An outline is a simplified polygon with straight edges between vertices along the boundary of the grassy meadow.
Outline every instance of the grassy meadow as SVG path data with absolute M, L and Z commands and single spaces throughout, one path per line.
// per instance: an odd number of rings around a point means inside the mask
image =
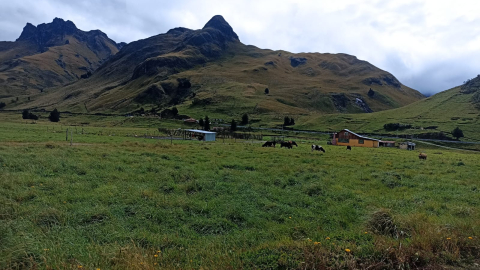
M 77 126 L 72 147 L 65 137 L 65 125 L 40 122 L 31 124 L 3 119 L 0 125 L 0 269 L 307 269 L 400 268 L 478 267 L 480 252 L 480 155 L 433 148 L 420 149 L 428 154 L 428 160 L 418 160 L 418 153 L 391 148 L 356 148 L 347 152 L 344 147 L 325 145 L 325 140 L 297 140 L 298 148 L 261 148 L 261 143 L 229 140 L 212 142 L 155 140 L 126 136 L 154 131 L 152 127 L 108 125 L 109 119 L 96 126 L 84 119 L 84 133 Z M 323 145 L 327 153 L 311 152 L 311 143 Z

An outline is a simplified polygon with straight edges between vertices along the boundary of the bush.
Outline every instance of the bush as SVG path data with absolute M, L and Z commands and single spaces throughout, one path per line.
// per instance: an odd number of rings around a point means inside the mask
M 237 124 L 235 120 L 233 119 L 232 119 L 230 128 L 231 132 L 235 132 L 237 129 Z
M 408 124 L 392 123 L 387 123 L 389 124 L 384 124 L 384 129 L 388 131 L 392 131 L 401 130 L 412 128 L 412 125 Z
M 51 122 L 59 122 L 60 118 L 60 114 L 56 108 L 50 113 L 49 117 L 48 117 Z
M 463 131 L 458 127 L 456 127 L 452 132 L 452 136 L 456 138 L 457 140 L 461 137 L 464 137 Z
M 267 87 L 265 90 L 265 94 L 268 95 L 269 93 L 269 89 Z
M 29 117 L 29 112 L 26 108 L 24 111 L 23 109 L 22 115 L 22 119 L 29 119 L 28 115 Z
M 38 120 L 38 116 L 32 113 L 30 113 L 26 108 L 22 113 L 22 117 L 23 119 L 27 119 Z
M 242 120 L 241 124 L 243 125 L 247 125 L 249 122 L 249 118 L 247 114 L 246 113 L 242 116 Z
M 210 122 L 208 116 L 205 116 L 204 129 L 205 131 L 209 131 L 210 129 Z
M 0 102 L 0 109 L 3 109 L 6 105 L 4 102 Z

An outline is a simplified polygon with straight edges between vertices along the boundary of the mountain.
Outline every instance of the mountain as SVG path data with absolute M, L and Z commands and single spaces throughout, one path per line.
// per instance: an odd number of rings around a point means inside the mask
M 119 44 L 108 38 L 106 34 L 98 30 L 94 30 L 86 32 L 78 29 L 73 22 L 55 18 L 53 22 L 36 26 L 27 23 L 18 39 L 14 42 L 0 42 L 0 96 L 6 98 L 37 94 L 48 88 L 67 84 L 79 80 L 82 76 L 87 77 L 112 55 L 116 54 L 123 44 Z
M 429 97 L 400 108 L 367 114 L 357 115 L 348 114 L 311 117 L 295 128 L 330 130 L 340 130 L 345 128 L 362 133 L 368 133 L 400 135 L 405 134 L 414 135 L 421 138 L 444 139 L 448 137 L 453 138 L 451 133 L 454 128 L 458 127 L 463 131 L 465 136 L 464 140 L 473 141 L 471 140 L 480 141 L 480 135 L 477 128 L 480 124 L 480 75 L 475 78 L 468 81 L 463 85 L 441 92 Z M 404 127 L 397 130 L 385 130 L 384 124 L 399 124 Z
M 300 53 L 296 54 L 284 51 L 272 51 L 241 43 L 238 36 L 222 16 L 216 15 L 201 29 L 195 30 L 179 27 L 149 38 L 129 43 L 98 67 L 89 78 L 61 87 L 53 88 L 27 102 L 19 104 L 16 108 L 54 108 L 82 112 L 128 112 L 141 108 L 161 108 L 176 105 L 181 108 L 181 112 L 195 115 L 208 113 L 213 116 L 227 117 L 245 113 L 281 117 L 278 115 L 303 115 L 313 113 L 356 113 L 377 111 L 400 107 L 424 98 L 419 92 L 403 85 L 391 74 L 353 56 L 345 54 Z M 265 88 L 269 88 L 269 93 L 265 94 Z

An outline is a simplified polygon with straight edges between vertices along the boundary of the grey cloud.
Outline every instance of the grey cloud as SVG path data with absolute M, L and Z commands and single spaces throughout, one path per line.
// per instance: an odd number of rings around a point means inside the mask
M 286 0 L 281 2 L 270 0 L 225 1 L 217 0 L 194 1 L 190 0 L 167 1 L 149 0 L 82 0 L 74 1 L 52 0 L 26 0 L 2 3 L 0 11 L 0 40 L 14 41 L 18 37 L 27 22 L 37 24 L 49 22 L 55 17 L 73 21 L 79 29 L 86 30 L 100 29 L 117 42 L 129 42 L 159 34 L 180 26 L 195 29 L 201 28 L 213 16 L 218 14 L 223 15 L 237 33 L 242 42 L 264 48 L 297 52 L 346 53 L 354 55 L 392 73 L 404 84 L 426 93 L 432 93 L 451 88 L 480 73 L 480 65 L 474 61 L 480 55 L 476 46 L 480 47 L 480 22 L 480 16 L 473 12 L 466 16 L 462 16 L 464 11 L 452 13 L 450 22 L 442 24 L 441 18 L 431 17 L 432 10 L 427 1 L 416 0 L 396 1 L 365 0 L 361 2 L 349 0 L 335 2 L 329 1 L 302 1 Z M 444 12 L 450 16 L 450 10 Z

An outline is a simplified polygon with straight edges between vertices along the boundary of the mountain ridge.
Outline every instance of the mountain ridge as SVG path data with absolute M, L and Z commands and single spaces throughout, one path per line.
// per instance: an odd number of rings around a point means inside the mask
M 247 112 L 254 114 L 291 114 L 363 112 L 377 111 L 399 107 L 423 98 L 422 94 L 401 84 L 393 75 L 378 68 L 367 62 L 346 54 L 294 53 L 264 49 L 242 44 L 233 29 L 222 16 L 216 15 L 209 20 L 202 29 L 194 30 L 181 27 L 170 29 L 165 33 L 129 43 L 116 54 L 111 56 L 95 70 L 89 78 L 64 86 L 49 89 L 45 95 L 38 96 L 33 101 L 22 104 L 17 108 L 49 108 L 54 105 L 60 107 L 66 107 L 79 112 L 127 112 L 143 107 L 158 109 L 176 105 L 191 114 L 208 113 L 228 116 Z M 270 94 L 265 95 L 264 88 L 271 88 Z
M 59 86 L 76 81 L 83 75 L 93 72 L 104 61 L 117 52 L 124 44 L 113 41 L 104 33 L 99 30 L 83 31 L 77 28 L 73 22 L 56 17 L 51 23 L 43 23 L 36 26 L 30 23 L 26 24 L 17 40 L 13 42 L 0 42 L 0 95 L 15 97 L 34 94 L 41 92 L 46 88 Z

